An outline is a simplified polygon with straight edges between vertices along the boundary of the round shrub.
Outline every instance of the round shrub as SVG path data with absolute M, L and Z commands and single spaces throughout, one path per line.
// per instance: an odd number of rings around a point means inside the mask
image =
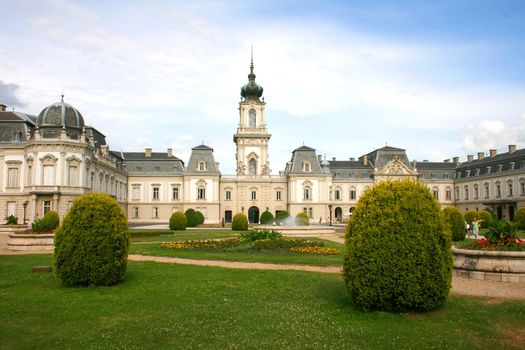
M 43 218 L 44 223 L 47 229 L 49 229 L 53 230 L 59 227 L 60 221 L 60 219 L 58 213 L 54 211 L 50 211 L 46 212 Z
M 198 225 L 203 224 L 205 220 L 205 218 L 201 211 L 196 211 L 195 213 L 197 217 L 197 219 Z
M 274 221 L 274 217 L 272 213 L 267 210 L 264 212 L 263 212 L 260 218 L 260 223 L 265 225 L 270 224 L 272 224 Z
M 169 222 L 169 226 L 170 230 L 185 230 L 186 228 L 186 217 L 184 213 L 180 212 L 176 212 L 171 215 Z
M 283 210 L 276 213 L 275 217 L 275 221 L 279 224 L 280 224 L 290 216 L 290 214 L 286 211 Z
M 471 210 L 464 213 L 464 221 L 468 223 L 468 224 L 472 226 L 472 222 L 478 220 L 479 213 L 475 211 Z
M 487 228 L 492 225 L 492 224 L 494 221 L 492 215 L 489 211 L 485 210 L 481 210 L 483 211 L 480 211 L 478 217 L 480 221 L 481 219 L 480 226 L 482 228 Z
M 129 244 L 128 225 L 123 211 L 115 199 L 108 195 L 100 193 L 95 193 L 81 196 L 76 199 L 68 213 L 64 218 L 61 226 L 55 233 L 55 242 L 54 265 L 56 274 L 64 284 L 76 286 L 101 285 L 107 286 L 115 284 L 122 280 L 126 270 Z
M 416 181 L 405 180 L 403 181 L 383 181 L 370 188 L 360 199 L 349 224 L 346 236 L 343 272 L 346 285 L 351 298 L 356 306 L 364 310 L 402 311 L 407 310 L 426 311 L 441 306 L 446 300 L 451 286 L 452 270 L 452 256 L 450 248 L 450 238 L 443 228 L 439 205 L 426 185 Z
M 443 220 L 444 228 L 449 234 L 453 241 L 460 241 L 465 239 L 466 233 L 466 229 L 463 217 L 460 211 L 455 207 L 450 206 L 445 208 L 441 211 L 442 218 Z
M 516 212 L 514 218 L 514 222 L 518 222 L 519 223 L 519 227 L 523 229 L 525 228 L 525 207 L 520 207 Z
M 199 224 L 199 220 L 195 211 L 196 210 L 189 208 L 191 209 L 187 209 L 185 213 L 186 219 L 187 227 L 195 227 Z
M 491 223 L 495 223 L 494 222 L 499 220 L 496 213 L 494 211 L 487 207 L 488 208 L 483 209 L 483 211 L 485 211 L 489 213 L 490 213 L 491 217 L 492 218 Z
M 231 228 L 235 231 L 246 231 L 248 228 L 248 221 L 247 216 L 243 213 L 237 213 L 233 218 Z
M 307 214 L 303 212 L 299 212 L 296 216 L 295 221 L 297 225 L 301 226 L 305 226 L 309 225 L 309 219 Z

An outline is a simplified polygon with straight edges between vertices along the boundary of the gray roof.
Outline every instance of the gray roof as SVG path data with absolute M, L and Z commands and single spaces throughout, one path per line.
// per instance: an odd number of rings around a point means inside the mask
M 0 112 L 0 142 L 23 142 L 28 141 L 28 136 L 30 137 L 35 127 L 36 116 L 18 112 Z
M 362 161 L 341 161 L 333 160 L 329 162 L 329 168 L 332 175 L 334 179 L 349 179 L 366 178 L 370 178 L 372 174 L 373 168 L 370 163 L 368 165 L 364 165 Z
M 322 168 L 317 156 L 315 149 L 304 145 L 292 151 L 292 157 L 291 161 L 287 165 L 285 171 L 288 174 L 298 174 L 313 175 L 326 174 L 329 169 Z M 304 162 L 309 162 L 311 171 L 304 171 L 303 166 Z
M 525 149 L 520 149 L 511 153 L 509 152 L 498 154 L 494 156 L 488 156 L 481 159 L 476 159 L 469 162 L 460 163 L 456 170 L 458 178 L 466 178 L 475 176 L 479 176 L 520 169 L 521 170 L 525 170 Z
M 220 173 L 216 165 L 213 153 L 213 149 L 205 145 L 200 145 L 193 148 L 191 154 L 186 171 L 190 173 Z M 199 163 L 204 162 L 205 166 L 204 170 L 199 170 Z
M 420 170 L 444 170 L 448 171 L 456 169 L 457 165 L 452 162 L 416 162 L 415 164 L 417 169 Z
M 375 167 L 380 169 L 387 165 L 390 161 L 396 158 L 400 160 L 408 166 L 412 167 L 407 157 L 404 149 L 388 146 L 383 147 L 371 152 L 367 154 L 369 162 Z M 363 161 L 363 156 L 358 159 Z
M 145 152 L 122 152 L 121 155 L 127 171 L 131 174 L 140 174 L 157 175 L 180 174 L 184 171 L 184 162 L 180 159 L 173 156 L 169 157 L 167 153 L 153 152 L 151 153 L 151 157 L 146 157 Z

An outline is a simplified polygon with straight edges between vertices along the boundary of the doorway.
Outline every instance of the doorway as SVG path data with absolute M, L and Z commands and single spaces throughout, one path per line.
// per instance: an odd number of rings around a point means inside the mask
M 259 210 L 257 207 L 253 206 L 249 208 L 248 213 L 248 217 L 249 223 L 259 223 Z

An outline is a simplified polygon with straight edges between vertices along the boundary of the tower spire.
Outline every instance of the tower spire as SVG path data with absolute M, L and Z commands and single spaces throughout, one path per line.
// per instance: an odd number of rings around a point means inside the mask
M 253 72 L 254 67 L 253 60 L 253 44 L 251 47 L 251 60 L 250 69 L 250 73 L 251 75 L 255 74 Z

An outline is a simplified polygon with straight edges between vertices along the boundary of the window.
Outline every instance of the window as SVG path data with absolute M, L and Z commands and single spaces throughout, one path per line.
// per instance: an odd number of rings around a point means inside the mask
M 95 186 L 94 179 L 94 172 L 92 172 L 90 178 L 90 183 L 91 187 L 90 185 L 92 192 L 94 189 L 94 184 Z
M 153 218 L 158 218 L 159 216 L 159 208 L 157 207 L 153 207 Z
M 252 175 L 256 175 L 257 171 L 257 161 L 253 158 L 249 160 L 249 174 Z
M 276 191 L 276 200 L 281 200 L 281 191 Z
M 469 198 L 469 190 L 468 185 L 465 185 L 464 188 L 465 196 L 465 200 L 468 200 Z
M 498 181 L 495 186 L 496 186 L 496 198 L 500 198 L 501 196 L 501 185 Z
M 33 166 L 29 165 L 27 167 L 27 181 L 26 186 L 30 186 L 32 183 L 32 167 Z
M 448 173 L 444 173 L 443 175 L 443 179 L 449 179 L 450 175 Z
M 43 213 L 45 214 L 52 209 L 51 201 L 50 200 L 46 200 L 44 201 L 43 202 Z
M 459 191 L 459 187 L 455 187 L 455 198 L 456 200 L 460 200 Z
M 19 178 L 18 173 L 18 168 L 8 168 L 8 187 L 15 188 L 13 187 L 18 187 L 19 182 L 18 179 Z
M 303 193 L 304 191 L 304 194 L 303 199 L 306 200 L 311 200 L 311 188 L 309 187 L 305 187 Z
M 335 197 L 335 200 L 340 200 L 342 199 L 341 192 L 342 192 L 340 188 L 336 188 L 334 193 Z
M 20 131 L 13 131 L 11 137 L 11 141 L 14 142 L 20 142 L 22 137 L 22 132 Z
M 132 185 L 132 200 L 140 200 L 140 185 Z
M 198 170 L 201 171 L 205 171 L 206 169 L 206 163 L 204 161 L 200 161 L 198 164 Z
M 446 188 L 446 200 L 450 200 L 448 201 L 452 200 L 451 190 L 450 188 Z
M 433 196 L 436 200 L 439 200 L 439 189 L 436 187 L 435 186 L 432 190 Z
M 311 220 L 313 217 L 313 208 L 309 207 L 311 208 L 308 208 L 308 216 Z
M 155 166 L 154 168 L 154 172 L 160 172 L 161 171 L 160 166 Z
M 251 191 L 251 198 L 252 200 L 256 200 L 257 198 L 257 192 L 255 191 Z
M 249 112 L 249 127 L 251 128 L 255 128 L 256 126 L 256 110 L 254 109 L 250 109 Z
M 520 181 L 520 195 L 523 195 L 521 196 L 525 195 L 525 181 L 521 180 Z
M 16 213 L 16 202 L 12 201 L 8 201 L 10 202 L 7 202 L 7 216 L 17 216 Z
M 69 166 L 68 169 L 68 185 L 71 186 L 77 186 L 77 166 Z
M 172 200 L 179 200 L 179 188 L 178 186 L 174 186 L 173 188 L 172 186 Z
M 484 186 L 484 197 L 485 199 L 489 199 L 490 197 L 489 183 L 485 183 Z
M 54 165 L 44 165 L 43 168 L 43 185 L 46 186 L 54 185 L 55 181 L 54 176 Z
M 475 185 L 474 186 L 474 199 L 478 199 L 479 197 L 479 189 L 477 184 Z
M 309 162 L 305 161 L 304 163 L 303 161 L 303 171 L 306 172 L 311 172 L 311 166 Z
M 160 190 L 159 186 L 154 186 L 153 188 L 152 199 L 155 200 L 159 200 L 160 194 Z
M 479 176 L 480 172 L 480 170 L 481 169 L 477 168 L 475 170 L 475 176 Z
M 437 177 L 436 173 L 431 173 L 430 176 L 431 179 L 437 179 Z
M 206 199 L 206 189 L 201 187 L 197 189 L 197 199 Z
M 133 218 L 139 218 L 139 207 L 133 207 Z
M 351 188 L 350 191 L 350 200 L 356 200 L 356 190 L 355 188 Z
M 227 200 L 231 200 L 231 191 L 227 190 L 225 193 L 225 199 Z
M 508 181 L 507 185 L 508 193 L 508 197 L 512 197 L 513 195 L 513 183 L 511 179 L 510 181 Z
M 136 171 L 141 172 L 143 170 L 142 166 L 138 165 L 135 167 L 135 169 Z

